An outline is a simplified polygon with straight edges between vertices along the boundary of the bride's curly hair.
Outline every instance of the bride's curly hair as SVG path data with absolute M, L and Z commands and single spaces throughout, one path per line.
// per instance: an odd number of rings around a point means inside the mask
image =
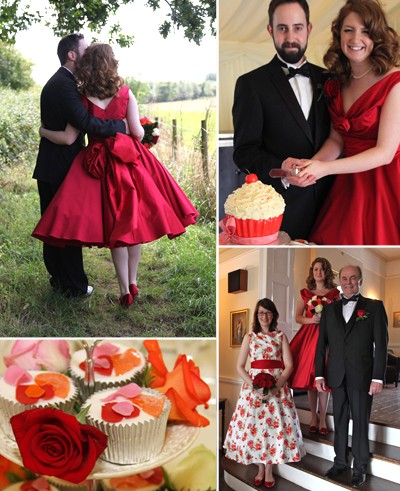
M 79 92 L 85 96 L 94 96 L 100 99 L 105 99 L 113 96 L 117 93 L 119 89 L 124 83 L 124 79 L 118 75 L 118 62 L 115 57 L 112 49 L 110 45 L 101 43 L 92 43 L 86 50 L 78 62 L 75 73 Z
M 386 17 L 379 0 L 348 0 L 332 23 L 331 31 L 332 33 L 332 41 L 326 53 L 323 58 L 324 63 L 330 73 L 339 79 L 343 83 L 347 82 L 351 76 L 351 66 L 349 61 L 342 51 L 340 44 L 340 35 L 344 20 L 351 13 L 355 13 L 359 15 L 362 21 L 369 32 L 369 36 L 374 45 L 370 57 L 372 65 L 372 71 L 377 76 L 386 74 L 393 67 L 399 65 L 400 59 L 400 40 L 398 35 L 394 29 L 389 26 Z

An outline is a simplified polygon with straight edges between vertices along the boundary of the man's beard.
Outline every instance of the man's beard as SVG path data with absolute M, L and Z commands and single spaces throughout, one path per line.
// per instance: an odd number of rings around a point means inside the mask
M 276 50 L 280 57 L 287 63 L 295 65 L 297 63 L 302 59 L 305 53 L 307 48 L 307 43 L 303 48 L 297 43 L 292 43 L 284 42 L 280 48 L 275 45 Z M 297 52 L 292 51 L 290 52 L 285 51 L 285 48 L 296 48 Z

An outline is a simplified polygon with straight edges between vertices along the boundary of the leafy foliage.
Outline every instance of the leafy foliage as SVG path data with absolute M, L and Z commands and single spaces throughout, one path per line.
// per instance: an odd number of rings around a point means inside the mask
M 32 63 L 24 59 L 20 53 L 12 47 L 0 42 L 0 87 L 7 87 L 15 90 L 24 89 L 29 89 L 34 83 L 31 74 Z
M 36 155 L 39 141 L 38 130 L 40 124 L 39 107 L 39 94 L 38 90 L 17 92 L 9 89 L 0 89 L 0 97 L 2 102 L 0 110 L 0 171 L 9 166 L 14 165 L 17 160 L 20 164 Z
M 21 0 L 0 0 L 0 39 L 9 43 L 15 43 L 15 36 L 18 31 L 27 29 L 33 22 L 41 22 L 46 17 L 50 16 L 50 20 L 46 22 L 53 30 L 56 35 L 61 37 L 72 32 L 79 32 L 85 27 L 96 33 L 108 25 L 108 21 L 115 15 L 120 6 L 135 2 L 131 0 L 48 0 L 48 5 L 45 9 L 45 16 L 39 11 L 31 10 L 30 5 L 22 5 Z M 206 28 L 215 36 L 216 0 L 148 0 L 146 5 L 155 10 L 159 9 L 161 2 L 169 7 L 170 11 L 167 15 L 168 19 L 163 22 L 158 30 L 165 39 L 174 28 L 183 28 L 185 37 L 199 45 L 205 34 Z M 114 41 L 123 47 L 131 45 L 135 36 L 124 34 L 119 23 L 113 23 L 109 29 L 110 42 Z

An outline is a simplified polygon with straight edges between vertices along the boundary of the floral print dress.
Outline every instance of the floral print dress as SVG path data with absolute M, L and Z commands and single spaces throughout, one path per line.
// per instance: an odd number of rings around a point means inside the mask
M 226 457 L 242 464 L 262 463 L 267 464 L 276 464 L 300 461 L 305 452 L 300 426 L 294 402 L 289 388 L 286 383 L 274 396 L 269 393 L 266 397 L 244 382 L 242 386 L 237 404 L 228 429 L 224 445 L 226 452 Z M 282 360 L 282 343 L 283 333 L 279 331 L 274 331 L 267 334 L 250 332 L 249 337 L 250 360 Z M 249 373 L 253 379 L 260 372 L 269 373 L 277 379 L 282 371 L 282 368 L 250 368 Z

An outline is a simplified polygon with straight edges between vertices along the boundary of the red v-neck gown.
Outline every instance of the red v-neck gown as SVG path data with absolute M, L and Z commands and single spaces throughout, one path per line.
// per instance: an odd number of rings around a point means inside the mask
M 198 213 L 188 198 L 169 173 L 163 164 L 139 142 L 129 136 L 118 133 L 116 137 L 100 140 L 90 136 L 88 146 L 78 154 L 61 186 L 33 232 L 33 236 L 47 243 L 61 247 L 69 245 L 108 247 L 118 247 L 154 241 L 165 235 L 172 239 L 184 233 L 187 226 L 195 223 Z M 123 86 L 104 110 L 89 101 L 85 101 L 91 114 L 103 119 L 125 119 L 129 97 L 129 87 Z
M 365 172 L 338 175 L 332 188 L 319 214 L 309 239 L 317 244 L 330 245 L 400 245 L 400 145 L 391 163 Z M 345 156 L 351 156 L 362 152 L 375 146 L 377 141 L 381 109 L 391 89 L 400 82 L 400 72 L 396 71 L 388 75 L 369 88 L 350 108 L 345 114 L 340 90 L 328 106 L 334 128 L 340 133 L 344 141 Z M 398 107 L 392 110 L 400 111 Z

